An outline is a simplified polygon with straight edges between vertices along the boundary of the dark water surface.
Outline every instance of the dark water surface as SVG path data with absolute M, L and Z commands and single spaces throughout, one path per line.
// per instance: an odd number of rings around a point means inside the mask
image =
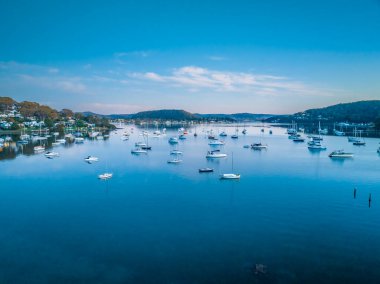
M 187 140 L 179 142 L 178 148 L 184 152 L 182 165 L 167 164 L 171 147 L 168 142 L 171 132 L 165 137 L 148 139 L 154 149 L 146 156 L 136 156 L 129 153 L 136 141 L 143 140 L 136 130 L 128 142 L 120 139 L 121 131 L 104 141 L 87 141 L 82 145 L 55 148 L 60 154 L 60 158 L 48 159 L 41 155 L 20 155 L 12 160 L 2 160 L 0 166 L 0 283 L 380 283 L 380 157 L 376 152 L 380 139 L 366 139 L 367 145 L 363 147 L 351 146 L 344 137 L 325 137 L 326 151 L 315 153 L 309 151 L 305 143 L 297 144 L 288 139 L 284 129 L 273 128 L 274 135 L 260 134 L 260 128 L 248 127 L 248 136 L 241 136 L 235 141 L 228 136 L 223 151 L 229 155 L 225 160 L 207 161 L 205 157 L 208 140 L 198 127 L 198 138 L 189 133 Z M 340 148 L 356 153 L 353 159 L 340 161 L 328 159 L 328 152 Z M 218 174 L 231 172 L 231 152 L 234 156 L 234 171 L 242 175 L 241 181 L 221 181 Z M 253 151 L 242 146 L 261 140 L 269 145 L 268 151 Z M 254 274 L 252 268 L 256 264 L 267 265 L 267 275 Z M 107 171 L 113 172 L 114 177 L 106 182 L 97 179 L 97 175 Z M 82 160 L 88 155 L 99 156 L 100 162 L 88 165 Z M 215 173 L 199 174 L 197 169 L 206 166 L 215 168 Z M 372 203 L 369 209 L 368 195 L 372 193 Z M 357 197 L 353 198 L 353 188 L 357 187 Z M 226 128 L 230 135 L 234 128 Z

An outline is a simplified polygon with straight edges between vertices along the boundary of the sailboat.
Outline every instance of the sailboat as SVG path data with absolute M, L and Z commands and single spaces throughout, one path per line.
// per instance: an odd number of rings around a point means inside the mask
M 361 138 L 361 132 L 362 132 L 360 129 L 359 133 L 359 137 L 357 141 L 353 142 L 353 145 L 359 146 L 363 146 L 367 143 Z
M 360 141 L 357 137 L 357 131 L 356 126 L 354 129 L 354 133 L 353 131 L 354 136 L 351 136 L 347 137 L 349 143 L 350 142 L 355 142 Z
M 230 173 L 225 173 L 227 174 L 222 174 L 220 177 L 220 179 L 240 179 L 240 174 Z M 232 155 L 232 172 L 234 171 L 233 166 L 233 152 Z
M 140 149 L 147 150 L 151 150 L 152 147 L 148 145 L 149 140 L 149 136 L 148 135 L 144 136 L 144 141 L 146 136 L 146 144 L 144 145 L 139 146 L 142 148 Z
M 175 155 L 175 158 L 168 160 L 167 163 L 172 164 L 178 164 L 182 162 L 182 160 L 178 158 L 179 153 L 178 155 L 178 153 L 173 154 Z
M 340 131 L 335 128 L 335 123 L 334 125 L 334 130 L 333 131 L 336 136 L 345 136 L 345 132 L 342 131 L 342 127 L 341 126 Z
M 239 132 L 238 126 L 236 126 L 235 133 L 236 134 L 231 135 L 231 138 L 234 139 L 238 139 L 238 130 Z

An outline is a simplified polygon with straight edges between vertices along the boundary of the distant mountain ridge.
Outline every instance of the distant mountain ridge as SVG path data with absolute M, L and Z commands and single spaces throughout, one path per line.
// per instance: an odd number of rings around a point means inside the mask
M 94 116 L 105 117 L 111 119 L 146 119 L 169 120 L 215 120 L 238 121 L 253 121 L 267 119 L 276 115 L 268 114 L 258 114 L 246 113 L 224 114 L 209 114 L 191 113 L 184 110 L 168 109 L 161 110 L 156 110 L 139 112 L 134 114 L 113 114 L 107 115 L 97 114 L 89 111 L 81 113 L 85 116 Z

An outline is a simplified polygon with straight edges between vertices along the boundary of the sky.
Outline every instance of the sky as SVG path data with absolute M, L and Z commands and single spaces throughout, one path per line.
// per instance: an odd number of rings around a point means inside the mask
M 265 0 L 214 0 L 187 0 L 86 1 L 0 0 L 0 96 L 9 96 L 19 101 L 29 100 L 49 105 L 57 109 L 70 108 L 76 111 L 91 111 L 104 114 L 117 113 L 134 113 L 139 111 L 159 109 L 180 109 L 200 113 L 232 113 L 241 112 L 286 114 L 338 103 L 374 99 L 380 99 L 380 0 Z

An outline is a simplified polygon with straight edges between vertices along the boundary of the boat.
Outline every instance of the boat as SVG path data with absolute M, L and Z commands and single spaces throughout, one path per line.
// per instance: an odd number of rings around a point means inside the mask
M 59 153 L 57 152 L 52 152 L 48 151 L 50 152 L 46 152 L 44 155 L 49 158 L 56 157 L 60 156 L 59 155 Z
M 293 142 L 304 142 L 305 140 L 305 139 L 299 136 L 296 136 L 289 139 L 293 140 Z
M 313 141 L 308 142 L 308 149 L 313 150 L 326 150 L 327 148 L 325 146 L 321 145 L 320 141 L 316 141 L 312 140 Z
M 377 148 L 377 153 L 379 153 L 380 155 L 380 145 L 378 149 Z
M 234 139 L 238 139 L 238 135 L 236 134 L 234 134 L 230 136 L 232 137 L 230 138 Z
M 182 162 L 183 161 L 177 158 L 173 158 L 175 159 L 168 160 L 167 163 L 172 164 L 178 164 Z
M 57 139 L 56 142 L 61 144 L 65 144 L 66 143 L 66 139 Z
M 89 156 L 84 159 L 84 160 L 89 163 L 96 162 L 100 161 L 99 160 L 99 158 L 94 156 Z
M 342 128 L 340 131 L 335 128 L 335 124 L 334 123 L 334 127 L 333 131 L 334 135 L 339 136 L 345 136 L 345 132 L 342 131 Z
M 174 150 L 173 150 L 169 153 L 172 155 L 182 155 L 183 153 L 183 152 L 176 149 Z
M 106 173 L 98 175 L 98 178 L 102 180 L 107 180 L 112 178 L 113 176 L 113 174 L 111 173 Z
M 270 129 L 269 134 L 273 134 L 273 131 L 271 130 Z
M 199 173 L 209 173 L 214 171 L 214 169 L 210 168 L 201 168 L 197 171 L 199 171 Z
M 247 129 L 244 128 L 242 131 L 242 134 L 245 135 L 247 134 Z
M 354 133 L 353 131 L 354 136 L 348 136 L 347 138 L 349 143 L 350 142 L 359 142 L 360 140 L 357 136 L 357 131 L 355 126 Z
M 226 137 L 227 135 L 227 133 L 223 131 L 224 132 L 222 132 L 218 135 L 221 137 Z
M 218 151 L 208 151 L 206 157 L 207 158 L 223 158 L 227 157 L 227 154 L 221 153 Z
M 366 144 L 366 143 L 361 137 L 361 131 L 359 131 L 359 136 L 358 140 L 354 141 L 353 144 L 353 145 L 358 146 L 365 146 Z
M 219 177 L 222 179 L 240 179 L 240 174 L 236 174 L 230 173 L 228 174 L 223 174 Z
M 142 146 L 146 147 L 148 145 L 146 143 L 142 142 L 136 142 L 135 145 L 137 147 L 144 147 Z
M 185 140 L 186 138 L 185 134 L 181 134 L 179 137 L 180 140 Z
M 266 144 L 262 144 L 260 141 L 259 143 L 255 143 L 251 144 L 251 148 L 255 150 L 258 150 L 267 149 L 267 145 Z
M 222 174 L 220 177 L 220 179 L 230 179 L 228 180 L 235 179 L 240 179 L 240 174 L 230 173 L 225 173 L 227 174 Z M 233 153 L 232 156 L 232 172 L 234 171 L 233 168 Z
M 135 147 L 137 148 L 131 150 L 132 155 L 133 154 L 138 154 L 136 155 L 141 154 L 146 154 L 148 153 L 147 150 L 145 150 L 139 147 Z
M 248 144 L 247 144 L 242 147 L 244 148 L 248 148 L 252 147 Z
M 287 129 L 287 134 L 292 135 L 296 134 L 297 132 L 297 127 L 295 122 L 293 121 L 292 120 L 292 125 L 288 128 Z
M 74 141 L 76 144 L 80 144 L 84 143 L 84 138 L 80 137 L 76 137 L 74 140 Z M 99 135 L 98 137 L 100 137 Z
M 45 151 L 45 147 L 41 145 L 40 146 L 36 146 L 33 148 L 35 152 L 40 152 Z
M 345 150 L 336 150 L 332 152 L 329 155 L 330 158 L 351 158 L 353 157 L 353 153 L 349 153 L 344 151 Z
M 171 144 L 177 144 L 178 142 L 178 138 L 174 137 L 170 137 L 168 142 Z
M 208 145 L 213 146 L 220 146 L 226 144 L 222 141 L 217 140 L 213 141 L 212 141 L 208 143 Z

